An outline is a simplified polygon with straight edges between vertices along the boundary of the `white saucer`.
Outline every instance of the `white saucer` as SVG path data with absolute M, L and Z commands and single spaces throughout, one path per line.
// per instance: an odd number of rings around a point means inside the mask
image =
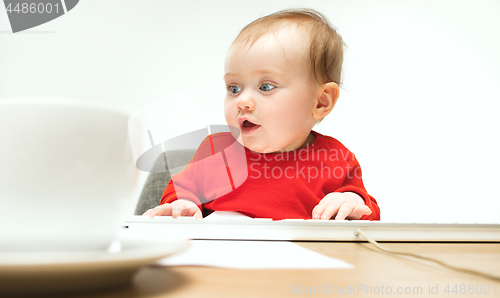
M 135 272 L 143 266 L 162 258 L 178 252 L 186 248 L 189 244 L 187 240 L 157 239 L 141 235 L 124 229 L 106 251 L 41 252 L 0 252 L 0 293 L 26 293 L 63 292 L 81 290 L 89 290 L 120 286 L 128 284 Z

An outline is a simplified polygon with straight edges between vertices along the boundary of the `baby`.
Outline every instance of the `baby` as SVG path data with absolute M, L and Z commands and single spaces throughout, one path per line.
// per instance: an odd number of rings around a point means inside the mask
M 292 218 L 334 220 L 355 219 L 380 220 L 380 213 L 376 200 L 367 193 L 363 184 L 360 167 L 354 155 L 337 140 L 313 131 L 312 128 L 331 112 L 339 96 L 344 42 L 325 17 L 313 10 L 303 9 L 282 11 L 260 18 L 244 27 L 231 46 L 226 57 L 224 78 L 227 89 L 224 106 L 226 123 L 230 126 L 238 128 L 239 133 L 225 133 L 215 134 L 203 141 L 191 163 L 179 174 L 174 176 L 165 190 L 160 205 L 145 212 L 144 216 L 193 216 L 199 219 L 213 211 L 237 211 L 251 217 L 279 219 Z M 215 165 L 201 159 L 214 154 L 214 141 L 226 149 L 224 159 L 231 187 L 222 186 L 220 178 L 214 178 Z M 234 157 L 238 152 L 243 152 L 246 159 L 243 171 L 234 170 Z M 231 137 L 240 147 L 231 145 Z

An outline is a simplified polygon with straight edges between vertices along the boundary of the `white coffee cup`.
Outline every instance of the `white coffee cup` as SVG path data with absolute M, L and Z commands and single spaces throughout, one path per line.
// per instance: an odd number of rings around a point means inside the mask
M 127 136 L 128 113 L 98 104 L 76 100 L 52 98 L 25 98 L 0 101 L 0 250 L 33 251 L 60 250 L 84 250 L 105 249 L 112 241 L 122 224 L 124 213 L 131 202 L 135 169 Z

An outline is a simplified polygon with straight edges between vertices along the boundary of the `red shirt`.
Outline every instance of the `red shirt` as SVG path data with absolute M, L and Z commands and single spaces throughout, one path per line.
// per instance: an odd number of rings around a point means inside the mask
M 368 194 L 363 184 L 361 169 L 353 153 L 335 139 L 312 131 L 316 138 L 312 144 L 304 148 L 288 152 L 274 153 L 259 153 L 253 152 L 236 142 L 231 133 L 221 133 L 212 135 L 203 141 L 190 162 L 179 175 L 173 175 L 162 196 L 161 204 L 170 203 L 180 198 L 194 201 L 206 214 L 212 211 L 237 211 L 248 216 L 256 218 L 289 219 L 293 218 L 308 219 L 312 218 L 312 209 L 328 194 L 334 192 L 354 192 L 363 198 L 366 204 L 373 212 L 369 215 L 363 215 L 362 220 L 380 220 L 380 211 L 375 199 Z

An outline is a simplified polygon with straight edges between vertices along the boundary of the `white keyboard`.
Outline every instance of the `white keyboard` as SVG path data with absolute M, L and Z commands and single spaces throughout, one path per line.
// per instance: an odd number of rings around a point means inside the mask
M 174 218 L 169 216 L 151 217 L 133 216 L 127 219 L 125 224 L 130 229 L 148 232 L 152 232 L 176 238 L 199 239 L 264 240 L 347 241 L 365 241 L 361 236 L 355 236 L 354 230 L 359 227 L 365 234 L 378 241 L 387 241 L 406 242 L 410 241 L 429 242 L 500 242 L 500 224 L 445 224 L 423 223 L 391 223 L 375 221 L 337 221 L 289 219 L 274 221 L 270 219 L 254 219 L 250 218 L 232 219 L 197 219 L 190 217 L 182 217 Z

